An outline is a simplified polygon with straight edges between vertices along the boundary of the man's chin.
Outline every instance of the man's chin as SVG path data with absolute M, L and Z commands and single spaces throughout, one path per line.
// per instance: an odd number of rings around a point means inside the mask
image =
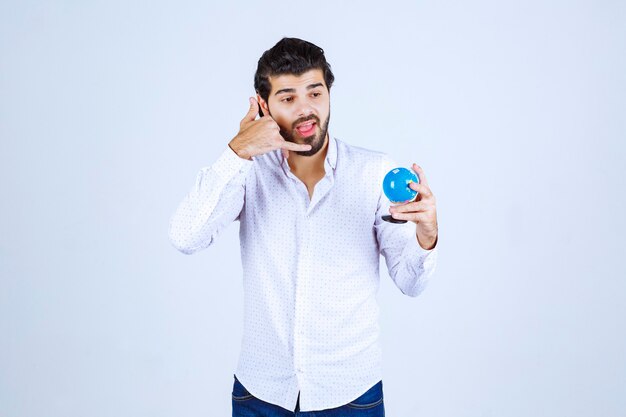
M 311 145 L 313 147 L 307 151 L 291 151 L 298 155 L 305 156 L 312 156 L 316 154 L 320 151 L 323 146 L 324 142 L 324 137 L 320 138 L 317 133 L 316 135 L 312 135 L 308 137 L 302 138 L 300 143 L 307 144 Z

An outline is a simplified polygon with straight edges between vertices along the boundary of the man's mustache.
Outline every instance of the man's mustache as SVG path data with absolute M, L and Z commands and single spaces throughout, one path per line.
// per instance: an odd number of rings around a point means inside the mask
M 319 118 L 315 115 L 310 115 L 310 116 L 298 119 L 292 123 L 292 129 L 296 129 L 294 128 L 299 124 L 310 120 L 314 120 L 319 126 Z

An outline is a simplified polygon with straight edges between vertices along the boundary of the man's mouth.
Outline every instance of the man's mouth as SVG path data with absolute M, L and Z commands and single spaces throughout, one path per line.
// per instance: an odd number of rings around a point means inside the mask
M 301 124 L 296 127 L 296 131 L 302 136 L 304 137 L 309 136 L 314 133 L 316 126 L 316 122 L 312 120 L 311 120 Z

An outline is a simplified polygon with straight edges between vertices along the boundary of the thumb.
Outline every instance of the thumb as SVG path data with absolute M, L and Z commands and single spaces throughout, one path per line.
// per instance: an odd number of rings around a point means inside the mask
M 282 148 L 281 150 L 284 157 L 285 158 L 287 159 L 289 156 L 289 150 Z
M 246 115 L 243 120 L 246 121 L 254 121 L 258 113 L 259 106 L 257 101 L 255 98 L 251 97 L 249 98 L 250 106 L 250 107 L 247 114 Z

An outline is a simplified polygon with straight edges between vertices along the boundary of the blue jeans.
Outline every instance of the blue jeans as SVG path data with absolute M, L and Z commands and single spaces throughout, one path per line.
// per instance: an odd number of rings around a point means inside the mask
M 384 410 L 382 380 L 377 383 L 362 395 L 353 401 L 340 407 L 316 411 L 303 412 L 299 410 L 299 395 L 295 411 L 290 411 L 277 405 L 272 404 L 258 399 L 248 392 L 234 374 L 234 382 L 232 396 L 232 417 L 347 417 L 384 417 L 385 413 Z

